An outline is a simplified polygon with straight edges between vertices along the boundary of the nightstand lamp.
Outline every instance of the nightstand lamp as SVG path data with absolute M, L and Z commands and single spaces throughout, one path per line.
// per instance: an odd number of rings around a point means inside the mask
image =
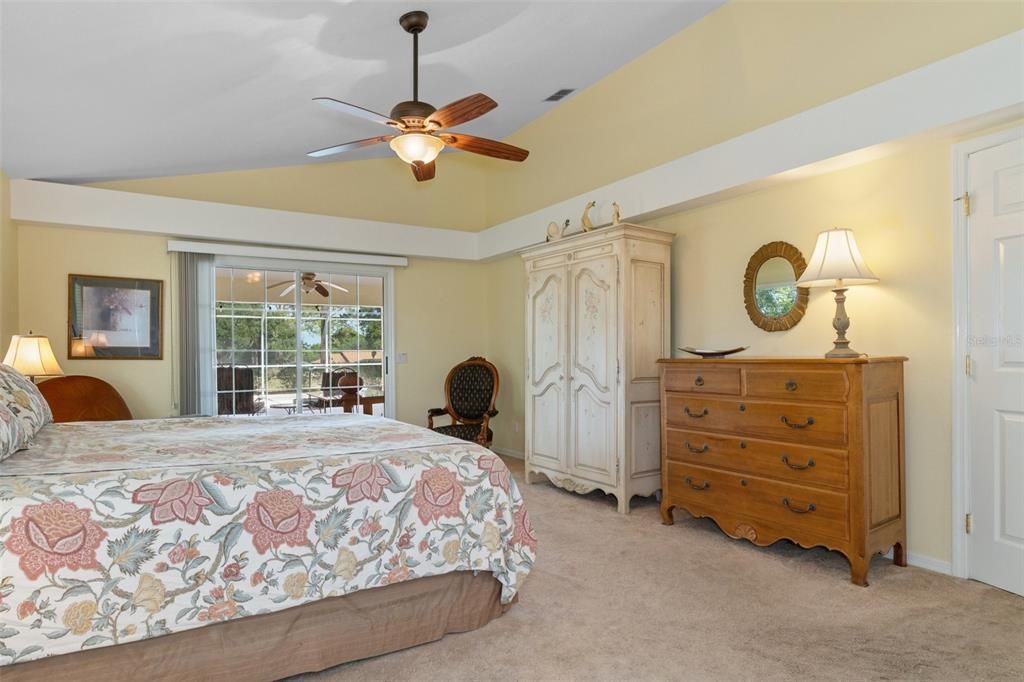
M 55 357 L 47 337 L 31 335 L 25 336 L 13 335 L 3 363 L 12 367 L 24 375 L 34 380 L 38 377 L 53 376 L 63 376 L 64 372 Z
M 819 233 L 810 262 L 796 284 L 805 287 L 831 287 L 835 295 L 836 311 L 833 326 L 837 333 L 833 349 L 825 354 L 825 358 L 848 358 L 863 355 L 849 347 L 846 332 L 851 324 L 845 310 L 846 293 L 848 286 L 874 283 L 879 280 L 866 265 L 859 251 L 852 230 L 838 228 Z

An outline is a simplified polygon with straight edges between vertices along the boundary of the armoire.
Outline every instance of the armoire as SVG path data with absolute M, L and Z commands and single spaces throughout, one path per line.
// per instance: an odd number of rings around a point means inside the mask
M 556 486 L 580 494 L 599 489 L 616 497 L 619 511 L 627 514 L 633 495 L 648 496 L 660 489 L 660 407 L 658 358 L 670 357 L 670 265 L 673 234 L 642 226 L 624 223 L 587 232 L 521 250 L 528 277 L 526 306 L 525 463 L 527 482 L 534 482 L 541 473 Z

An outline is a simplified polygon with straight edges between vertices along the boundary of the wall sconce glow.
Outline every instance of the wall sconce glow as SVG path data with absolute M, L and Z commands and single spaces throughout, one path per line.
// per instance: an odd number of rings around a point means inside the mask
M 33 378 L 40 376 L 62 376 L 64 372 L 55 357 L 47 337 L 30 335 L 26 336 L 14 335 L 3 362 L 4 364 L 12 367 L 26 376 Z
M 395 137 L 390 141 L 389 145 L 401 159 L 407 163 L 412 164 L 417 161 L 425 164 L 434 161 L 445 146 L 444 142 L 438 138 L 431 135 L 420 133 L 406 133 Z

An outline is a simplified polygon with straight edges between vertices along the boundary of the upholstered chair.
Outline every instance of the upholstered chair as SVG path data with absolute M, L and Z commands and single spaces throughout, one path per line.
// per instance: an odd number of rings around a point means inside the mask
M 443 434 L 489 447 L 493 439 L 493 433 L 489 426 L 490 420 L 498 414 L 495 404 L 500 382 L 498 370 L 494 365 L 482 357 L 472 357 L 453 368 L 448 374 L 445 383 L 445 407 L 429 409 L 427 414 L 428 428 Z M 452 422 L 448 425 L 434 426 L 434 418 L 448 416 Z

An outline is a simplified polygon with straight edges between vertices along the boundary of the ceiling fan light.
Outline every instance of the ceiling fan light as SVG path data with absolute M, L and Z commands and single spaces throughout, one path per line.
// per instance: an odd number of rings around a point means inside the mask
M 435 160 L 446 145 L 442 140 L 434 136 L 422 133 L 406 133 L 392 138 L 389 145 L 396 154 L 405 162 L 411 164 L 415 162 L 429 163 Z

